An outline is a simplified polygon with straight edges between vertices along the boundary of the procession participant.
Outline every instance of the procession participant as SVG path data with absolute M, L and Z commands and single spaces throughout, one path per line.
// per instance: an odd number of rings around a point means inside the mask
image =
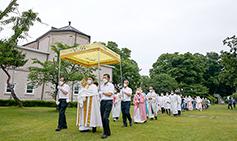
M 112 108 L 112 104 L 114 89 L 114 85 L 108 81 L 110 80 L 110 74 L 104 74 L 103 77 L 103 82 L 104 84 L 100 86 L 100 90 L 99 93 L 101 96 L 101 103 L 100 108 L 102 121 L 104 132 L 101 138 L 103 139 L 106 138 L 111 135 L 111 133 L 109 125 L 109 119 L 108 119 Z
M 182 94 L 180 94 L 181 100 L 181 111 L 184 111 L 184 96 L 183 98 Z
M 164 98 L 165 98 L 162 92 L 161 95 L 159 98 L 160 105 L 161 109 L 161 112 L 164 113 L 165 112 L 164 103 L 165 105 Z
M 158 101 L 157 94 L 153 92 L 153 88 L 151 86 L 149 89 L 150 92 L 147 94 L 148 104 L 148 111 L 149 115 L 148 113 L 150 119 L 153 120 L 154 117 L 157 121 L 158 104 Z
M 188 103 L 189 107 L 188 105 L 189 108 L 188 108 L 191 112 L 193 109 L 192 101 L 193 101 L 190 95 L 188 99 Z
M 116 87 L 114 91 L 113 101 L 112 114 L 113 119 L 114 117 L 114 122 L 118 120 L 119 120 L 120 113 L 121 109 L 121 97 L 118 93 L 118 89 Z
M 148 111 L 147 100 L 147 96 L 143 91 L 141 87 L 140 89 L 142 92 L 142 93 L 145 97 L 145 101 L 146 113 L 147 119 L 148 117 Z
M 230 106 L 232 111 L 233 110 L 232 105 L 232 101 L 230 97 L 229 98 L 228 100 L 227 98 L 228 104 L 228 109 L 231 109 L 229 108 Z
M 164 96 L 165 101 L 164 99 L 165 103 L 165 107 L 166 113 L 170 115 L 170 102 L 169 93 L 167 91 L 165 98 Z
M 102 130 L 102 125 L 101 114 L 99 108 L 100 106 L 98 94 L 98 89 L 96 85 L 94 83 L 94 78 L 91 76 L 89 76 L 87 80 L 87 85 L 84 86 L 86 87 L 82 87 L 78 94 L 78 99 L 77 116 L 76 125 L 79 126 L 79 130 L 82 132 L 89 131 L 89 129 L 93 129 L 93 133 L 97 132 L 96 131 L 96 127 L 100 127 Z
M 177 105 L 178 103 L 177 107 L 179 117 L 181 114 L 181 98 L 179 94 L 177 94 L 178 100 Z
M 171 110 L 174 116 L 177 117 L 178 111 L 177 107 L 178 105 L 178 98 L 176 94 L 175 95 L 173 91 L 171 91 L 170 99 L 171 105 Z
M 206 110 L 206 103 L 204 98 L 202 98 L 202 103 L 201 101 L 202 105 L 202 109 Z
M 232 96 L 232 99 L 231 99 L 234 107 L 235 109 L 236 101 Z M 210 100 L 208 103 L 210 104 Z
M 187 110 L 188 112 L 188 100 L 187 96 L 185 96 L 184 101 L 184 111 Z
M 202 101 L 200 97 L 198 95 L 196 99 L 197 104 L 196 105 L 196 109 L 202 111 Z
M 130 114 L 131 97 L 132 93 L 132 89 L 128 87 L 129 83 L 129 81 L 127 80 L 124 81 L 124 86 L 119 95 L 120 95 L 122 101 L 121 104 L 122 115 L 123 121 L 123 126 L 121 127 L 127 127 L 127 118 L 129 121 L 129 125 L 132 126 L 132 120 Z
M 65 111 L 68 105 L 69 94 L 68 93 L 70 89 L 70 88 L 66 83 L 66 79 L 63 77 L 62 77 L 59 82 L 58 91 L 56 98 L 56 104 L 59 105 L 59 114 L 58 127 L 54 130 L 56 131 L 60 131 L 62 129 L 67 129 L 67 124 L 66 120 Z
M 135 124 L 142 123 L 146 123 L 147 118 L 146 116 L 145 101 L 145 97 L 142 92 L 138 87 L 136 93 L 134 96 L 133 100 L 134 108 L 134 112 L 132 118 L 133 119 Z
M 193 111 L 196 107 L 195 108 L 196 104 L 196 98 L 193 97 L 193 102 L 192 100 L 193 107 Z

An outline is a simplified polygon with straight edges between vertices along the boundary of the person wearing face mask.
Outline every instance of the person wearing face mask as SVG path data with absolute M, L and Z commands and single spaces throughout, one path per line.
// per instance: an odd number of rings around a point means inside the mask
M 179 117 L 181 114 L 181 98 L 179 94 L 177 92 L 176 96 L 177 95 L 178 99 L 177 108 Z
M 127 127 L 127 118 L 129 121 L 129 125 L 132 126 L 132 120 L 130 114 L 130 109 L 131 99 L 132 93 L 132 89 L 128 87 L 129 83 L 129 81 L 127 80 L 125 80 L 123 86 L 124 84 L 124 86 L 121 91 L 120 93 L 121 101 L 122 99 L 121 106 L 122 114 L 123 122 L 123 126 L 121 127 Z
M 160 105 L 161 109 L 161 112 L 164 113 L 165 111 L 164 104 L 165 104 L 164 100 L 164 96 L 162 92 L 161 95 L 159 98 Z
M 143 92 L 142 93 L 145 97 L 145 102 L 146 114 L 146 115 L 148 119 L 148 114 L 149 114 L 148 110 L 147 101 L 147 96 L 143 91 L 141 88 L 139 89 Z
M 119 120 L 120 113 L 121 107 L 121 98 L 117 91 L 119 90 L 116 88 L 114 90 L 113 102 L 112 113 L 112 117 L 114 118 L 114 122 L 118 120 Z
M 150 87 L 149 90 L 150 91 L 147 95 L 148 103 L 148 110 L 149 114 L 148 114 L 150 119 L 153 120 L 154 117 L 157 121 L 158 104 L 158 98 L 156 93 L 154 92 L 152 87 Z
M 56 97 L 56 104 L 59 105 L 59 116 L 58 127 L 54 130 L 59 131 L 62 129 L 67 129 L 67 124 L 66 120 L 65 111 L 68 105 L 69 100 L 68 102 L 67 100 L 69 99 L 69 95 L 68 93 L 70 89 L 70 87 L 66 84 L 64 83 L 66 83 L 66 79 L 62 77 L 59 82 L 58 91 L 58 93 Z
M 142 123 L 146 123 L 147 119 L 146 113 L 145 102 L 145 97 L 142 92 L 141 89 L 137 88 L 136 94 L 134 96 L 133 100 L 134 108 L 134 112 L 132 118 L 134 120 L 134 124 Z
M 167 114 L 170 115 L 170 104 L 169 93 L 167 91 L 165 98 L 164 96 L 165 108 Z
M 79 126 L 79 130 L 82 132 L 85 132 L 90 130 L 88 129 L 92 129 L 93 133 L 97 132 L 96 131 L 96 127 L 100 127 L 102 130 L 102 123 L 100 109 L 99 110 L 100 105 L 98 95 L 98 89 L 96 85 L 94 85 L 94 78 L 91 76 L 89 76 L 87 80 L 87 84 L 84 88 L 82 87 L 78 94 L 78 99 L 77 116 L 76 125 Z
M 103 82 L 104 84 L 100 86 L 100 90 L 99 93 L 101 97 L 101 104 L 100 108 L 102 121 L 104 132 L 101 138 L 103 139 L 106 138 L 111 135 L 111 133 L 109 125 L 109 119 L 108 119 L 112 108 L 113 102 L 112 104 L 114 89 L 114 85 L 108 81 L 110 80 L 110 74 L 104 74 L 103 77 Z
M 176 94 L 173 93 L 175 92 L 171 91 L 170 99 L 171 105 L 171 110 L 174 116 L 177 117 L 178 111 L 178 98 Z

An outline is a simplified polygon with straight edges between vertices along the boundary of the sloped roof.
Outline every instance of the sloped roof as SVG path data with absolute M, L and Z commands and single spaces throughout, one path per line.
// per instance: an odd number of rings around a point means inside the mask
M 23 45 L 24 46 L 37 41 L 41 39 L 47 35 L 52 32 L 73 32 L 77 34 L 79 34 L 85 36 L 89 38 L 89 43 L 90 41 L 90 35 L 88 35 L 82 32 L 71 26 L 71 22 L 70 21 L 68 26 L 66 26 L 59 28 L 52 27 L 51 30 L 50 30 L 41 36 L 39 37 L 34 41 Z

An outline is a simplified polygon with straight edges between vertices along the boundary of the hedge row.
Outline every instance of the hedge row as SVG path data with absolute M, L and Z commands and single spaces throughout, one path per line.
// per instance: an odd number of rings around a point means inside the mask
M 23 100 L 20 102 L 22 102 L 24 107 L 55 107 L 57 106 L 55 102 L 56 101 L 51 101 L 35 100 Z M 0 106 L 16 106 L 19 104 L 16 101 L 11 99 L 5 100 L 0 99 Z M 77 102 L 69 102 L 68 107 L 77 107 Z

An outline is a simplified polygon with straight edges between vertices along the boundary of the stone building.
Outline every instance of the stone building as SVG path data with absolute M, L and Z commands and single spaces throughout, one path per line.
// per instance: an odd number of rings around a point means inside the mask
M 27 77 L 29 73 L 28 67 L 33 66 L 31 58 L 36 58 L 42 61 L 53 61 L 53 57 L 55 60 L 55 52 L 50 50 L 50 46 L 56 42 L 61 42 L 70 46 L 71 46 L 76 42 L 81 45 L 85 45 L 90 44 L 90 36 L 81 32 L 73 27 L 69 21 L 69 25 L 61 28 L 57 28 L 53 27 L 47 32 L 38 38 L 34 41 L 21 46 L 16 47 L 24 53 L 26 53 L 26 58 L 28 61 L 23 67 L 15 68 L 9 68 L 9 71 L 12 77 L 11 83 L 13 84 L 16 93 L 18 97 L 22 100 L 53 100 L 51 96 L 46 93 L 48 91 L 52 91 L 50 84 L 43 84 L 36 88 L 33 86 L 27 85 L 28 81 L 27 82 Z M 8 99 L 11 97 L 10 92 L 6 83 L 7 77 L 5 73 L 0 69 L 0 99 Z M 101 67 L 100 77 L 102 80 L 102 74 L 106 73 L 110 74 L 112 81 L 112 72 L 113 66 L 106 65 Z M 70 95 L 70 100 L 77 101 L 78 85 L 71 86 Z M 97 71 L 93 74 L 98 75 Z

